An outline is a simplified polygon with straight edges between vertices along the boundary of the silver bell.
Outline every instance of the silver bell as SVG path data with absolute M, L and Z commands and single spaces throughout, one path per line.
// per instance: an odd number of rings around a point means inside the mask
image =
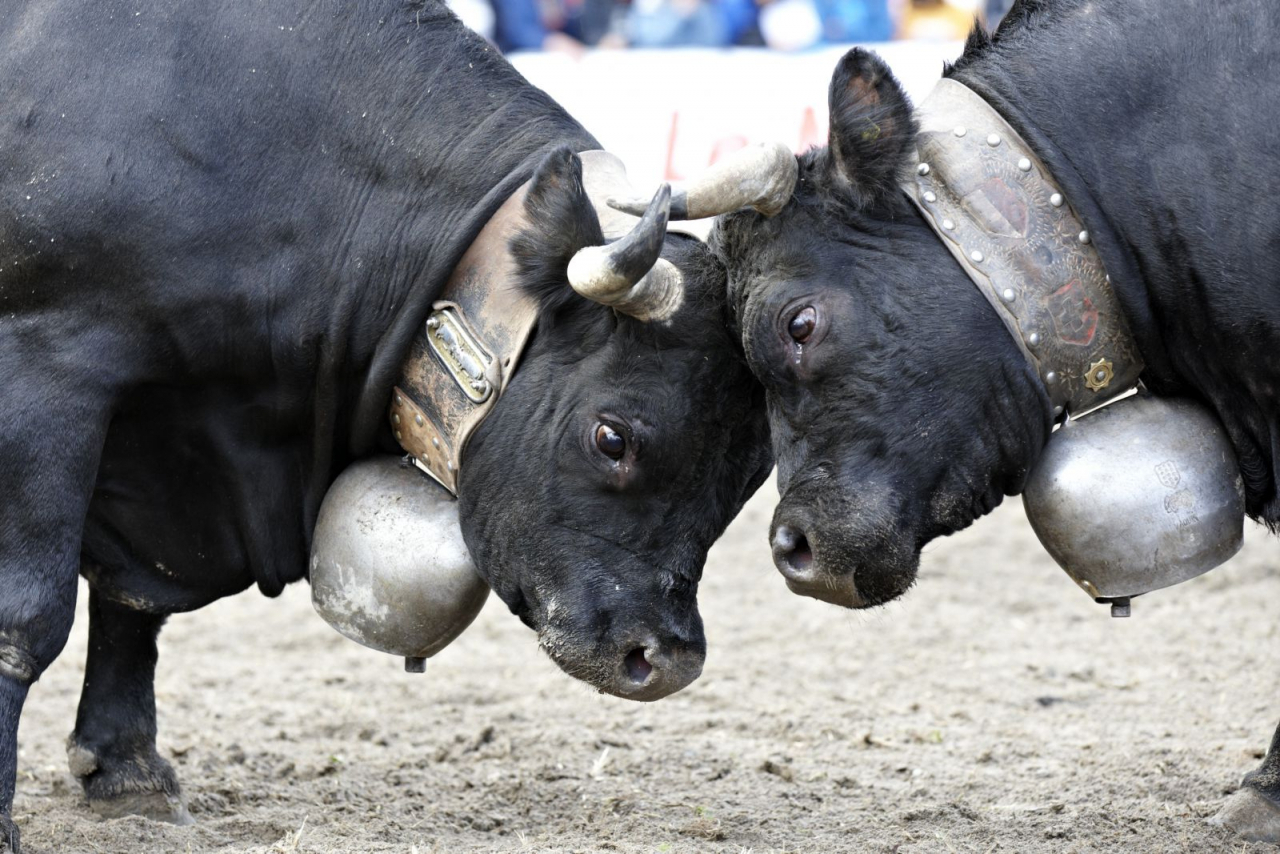
M 1176 584 L 1206 572 L 1229 559 L 1243 546 L 1244 494 L 1234 452 L 1220 423 L 1205 407 L 1190 401 L 1139 394 L 1109 405 L 1063 427 L 1052 436 L 1023 494 L 1028 519 L 1046 550 L 1077 584 L 1098 601 L 1120 600 L 1112 614 L 1127 616 L 1127 598 Z
M 447 646 L 474 620 L 488 596 L 488 587 L 476 572 L 462 537 L 456 501 L 438 484 L 394 457 L 381 457 L 352 464 L 331 486 L 321 506 L 312 544 L 310 581 L 313 607 L 331 626 L 346 637 L 377 650 L 406 657 L 406 670 L 422 672 L 424 660 Z

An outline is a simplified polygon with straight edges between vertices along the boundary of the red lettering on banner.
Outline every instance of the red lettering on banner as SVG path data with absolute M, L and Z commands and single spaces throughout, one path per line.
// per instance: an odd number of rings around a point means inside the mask
M 810 106 L 805 108 L 801 125 L 799 142 L 796 149 L 797 153 L 802 153 L 813 147 L 820 147 L 827 142 L 819 135 L 817 119 L 814 109 Z
M 735 135 L 720 139 L 714 146 L 709 161 L 708 165 L 713 165 L 724 156 L 732 153 L 746 147 L 748 143 L 747 138 L 741 135 Z
M 671 121 L 668 139 L 666 159 L 664 170 L 664 181 L 680 181 L 684 178 L 676 172 L 674 166 L 674 159 L 678 128 L 679 115 L 678 111 L 673 111 Z

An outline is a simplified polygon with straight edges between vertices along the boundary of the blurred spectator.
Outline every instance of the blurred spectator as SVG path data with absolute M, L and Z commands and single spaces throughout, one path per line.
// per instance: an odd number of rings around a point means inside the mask
M 600 46 L 617 47 L 626 46 L 622 31 L 624 26 L 625 10 L 617 0 L 542 0 L 543 18 L 550 30 L 560 31 L 587 46 Z
M 824 44 L 887 41 L 891 39 L 963 40 L 979 15 L 995 25 L 1014 0 L 446 0 L 470 27 L 489 36 L 504 52 L 543 49 L 580 53 L 589 47 L 720 47 L 762 44 L 774 49 L 796 51 Z
M 621 17 L 617 12 L 615 0 L 491 0 L 495 16 L 492 39 L 503 52 L 544 49 L 578 53 L 591 46 L 622 46 L 618 31 Z
M 868 42 L 888 41 L 893 37 L 894 27 L 885 0 L 815 0 L 823 31 L 823 42 L 830 43 Z
M 756 14 L 753 0 L 633 0 L 626 22 L 626 31 L 630 44 L 637 47 L 723 47 L 739 43 L 745 34 L 754 28 Z
M 823 43 L 877 42 L 891 39 L 894 32 L 894 24 L 886 0 L 765 0 L 760 15 L 760 31 L 767 46 L 781 50 L 799 50 Z
M 897 36 L 903 39 L 919 39 L 936 41 L 964 40 L 972 29 L 980 11 L 983 0 L 910 0 L 904 9 Z

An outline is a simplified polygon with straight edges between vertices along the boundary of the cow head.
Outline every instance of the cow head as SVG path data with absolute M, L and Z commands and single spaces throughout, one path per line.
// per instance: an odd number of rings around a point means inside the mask
M 995 507 L 1004 495 L 1018 493 L 1051 428 L 1050 405 L 1038 379 L 995 312 L 899 189 L 900 177 L 909 166 L 915 128 L 906 96 L 878 56 L 855 48 L 842 59 L 830 83 L 830 144 L 800 157 L 793 195 L 770 203 L 774 216 L 746 209 L 721 217 L 709 242 L 727 266 L 730 300 L 750 367 L 765 386 L 781 495 L 770 533 L 775 562 L 793 591 L 853 608 L 880 604 L 904 592 L 915 580 L 921 548 L 933 538 L 955 532 Z M 686 195 L 715 196 L 704 188 L 692 187 Z
M 522 284 L 541 304 L 536 331 L 501 401 L 469 441 L 459 484 L 464 537 L 481 574 L 514 613 L 539 633 L 542 648 L 567 672 L 611 694 L 638 700 L 655 700 L 688 685 L 701 671 L 706 646 L 695 596 L 708 549 L 771 469 L 764 396 L 727 329 L 723 270 L 701 241 L 666 233 L 666 197 L 659 198 L 633 233 L 608 246 L 582 184 L 580 159 L 565 148 L 549 155 L 536 173 L 525 202 L 530 224 L 512 243 Z

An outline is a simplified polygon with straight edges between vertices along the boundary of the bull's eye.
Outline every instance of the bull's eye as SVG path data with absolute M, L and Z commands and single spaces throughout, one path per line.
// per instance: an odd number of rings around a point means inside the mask
M 610 425 L 601 423 L 597 427 L 595 433 L 595 442 L 598 449 L 608 457 L 614 460 L 620 460 L 626 452 L 626 442 L 623 436 Z
M 801 344 L 805 343 L 812 334 L 817 324 L 817 316 L 816 309 L 812 306 L 806 306 L 798 311 L 790 320 L 788 326 L 788 332 L 794 341 Z

